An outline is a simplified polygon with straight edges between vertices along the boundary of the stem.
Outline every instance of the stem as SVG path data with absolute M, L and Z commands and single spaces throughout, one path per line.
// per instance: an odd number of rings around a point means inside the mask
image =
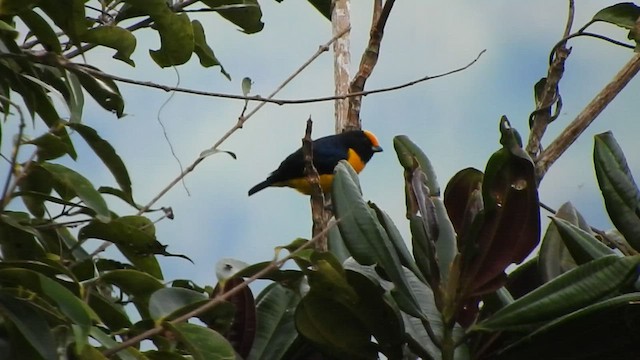
M 546 173 L 551 166 L 569 147 L 584 131 L 640 70 L 640 54 L 635 54 L 627 64 L 618 72 L 610 83 L 604 87 L 584 109 L 540 155 L 536 162 L 536 170 L 537 182 L 540 183 Z
M 333 43 L 334 61 L 334 71 L 335 95 L 340 96 L 349 93 L 349 84 L 350 48 L 350 40 L 348 36 L 343 36 Z M 332 0 L 332 12 L 331 16 L 332 26 L 332 30 L 334 35 L 350 27 L 350 0 Z M 335 99 L 334 108 L 335 106 L 335 132 L 338 134 L 348 127 L 348 114 L 349 100 L 345 98 Z

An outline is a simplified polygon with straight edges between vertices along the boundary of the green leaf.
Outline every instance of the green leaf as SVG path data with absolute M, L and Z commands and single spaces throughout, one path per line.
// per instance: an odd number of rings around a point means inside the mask
M 398 254 L 401 264 L 411 270 L 415 275 L 424 280 L 424 279 L 413 257 L 407 247 L 399 231 L 387 213 L 382 210 L 375 204 L 371 203 L 370 206 L 373 208 L 380 223 L 385 230 L 396 251 Z
M 31 167 L 18 185 L 21 192 L 34 192 L 47 195 L 50 194 L 53 187 L 51 179 L 48 173 L 40 167 Z M 44 197 L 36 196 L 23 195 L 22 199 L 29 212 L 38 218 L 44 217 L 45 213 Z
M 87 71 L 86 69 L 97 71 L 99 70 L 89 65 L 77 65 L 69 68 L 69 71 L 76 75 L 82 86 L 102 108 L 108 111 L 114 112 L 119 118 L 123 116 L 124 108 L 124 101 L 115 82 L 111 79 Z
M 82 119 L 82 113 L 84 105 L 84 95 L 81 84 L 79 80 L 76 75 L 69 71 L 65 69 L 65 74 L 66 84 L 68 88 L 69 97 L 67 99 L 67 103 L 70 109 L 70 117 L 69 122 L 74 123 L 80 123 Z
M 130 57 L 134 52 L 136 45 L 136 37 L 128 30 L 117 26 L 107 25 L 90 28 L 82 37 L 82 41 L 104 46 L 117 50 L 117 51 L 113 58 L 120 60 L 132 66 L 136 66 L 134 62 Z
M 247 359 L 250 360 L 256 360 L 261 359 L 265 360 L 281 358 L 298 337 L 294 322 L 294 316 L 295 310 L 300 300 L 300 295 L 299 295 L 277 283 L 272 283 L 262 291 L 256 300 L 257 316 L 257 323 L 256 335 L 252 349 Z
M 595 136 L 594 158 L 595 171 L 600 189 L 602 193 L 607 211 L 613 223 L 635 250 L 640 250 L 640 192 L 634 180 L 623 153 L 611 132 L 607 132 Z
M 95 311 L 98 316 L 102 321 L 112 332 L 116 332 L 120 330 L 130 328 L 132 324 L 123 306 L 114 302 L 114 301 L 94 292 L 91 292 L 88 299 L 88 303 L 92 310 Z
M 640 7 L 630 2 L 623 3 L 619 3 L 605 8 L 597 12 L 593 17 L 593 21 L 602 21 L 610 23 L 630 30 L 633 29 L 637 20 L 640 15 Z
M 328 20 L 330 21 L 331 19 L 331 0 L 308 0 L 309 3 L 320 12 L 320 14 Z
M 637 268 L 640 263 L 640 256 L 624 257 L 620 258 L 614 255 L 610 255 L 589 262 L 562 275 L 547 283 L 500 310 L 492 316 L 473 327 L 474 330 L 504 330 L 515 329 L 551 320 L 589 305 L 615 291 L 637 277 Z
M 252 85 L 253 83 L 250 77 L 245 77 L 242 79 L 241 86 L 242 92 L 244 96 L 248 96 L 250 94 Z
M 538 269 L 543 281 L 546 282 L 577 266 L 575 261 L 571 256 L 558 231 L 558 227 L 552 222 L 549 225 L 542 241 L 538 258 Z M 589 226 L 586 221 L 570 202 L 565 202 L 557 211 L 555 217 L 563 219 L 574 225 L 576 225 L 581 229 L 590 232 Z
M 70 0 L 61 2 L 39 1 L 37 4 L 53 21 L 71 40 L 74 44 L 79 45 L 80 41 L 80 37 L 87 29 L 87 25 L 84 5 L 84 1 L 80 0 Z
M 38 233 L 33 228 L 28 225 L 22 225 L 23 222 L 29 223 L 29 215 L 25 213 L 19 212 L 4 211 L 0 216 L 0 248 L 3 260 L 21 260 L 40 259 L 45 256 L 45 252 L 42 246 L 34 237 Z
M 57 135 L 51 132 L 48 132 L 32 140 L 24 142 L 27 144 L 31 144 L 37 146 L 38 161 L 45 161 L 59 158 L 67 154 L 71 154 L 75 155 L 73 148 L 68 146 L 70 145 L 67 132 L 62 130 L 61 134 L 63 137 Z
M 614 254 L 613 250 L 608 247 L 596 239 L 595 237 L 565 220 L 559 218 L 551 217 L 552 222 L 557 226 L 559 233 L 572 256 L 575 260 L 577 264 L 582 264 L 605 256 Z
M 149 300 L 149 313 L 152 319 L 156 320 L 162 320 L 173 315 L 175 313 L 186 307 L 208 300 L 208 297 L 198 292 L 192 290 L 181 288 L 162 288 L 152 294 Z
M 203 3 L 215 10 L 223 17 L 234 24 L 240 27 L 245 33 L 250 34 L 258 32 L 262 30 L 265 24 L 261 22 L 262 13 L 259 4 L 257 0 L 202 0 Z
M 0 16 L 13 15 L 26 12 L 25 10 L 31 9 L 38 0 L 4 0 L 0 2 Z
M 229 80 L 231 80 L 230 75 L 226 72 L 224 68 L 216 57 L 213 51 L 206 41 L 206 36 L 202 24 L 197 20 L 192 20 L 191 24 L 192 24 L 194 36 L 194 53 L 198 56 L 200 63 L 203 67 L 220 66 L 220 70 L 223 75 Z
M 114 285 L 121 289 L 124 293 L 129 294 L 132 298 L 135 305 L 143 319 L 150 318 L 148 309 L 149 299 L 154 292 L 164 287 L 158 279 L 144 272 L 130 269 L 125 269 L 121 270 L 113 270 L 103 274 L 99 280 L 105 283 Z
M 109 349 L 117 346 L 121 343 L 115 341 L 112 337 L 99 328 L 95 326 L 91 328 L 91 337 L 100 343 L 105 349 Z M 132 347 L 128 347 L 116 353 L 119 359 L 124 360 L 144 360 L 143 355 L 136 349 Z
M 30 302 L 21 299 L 17 299 L 4 293 L 0 293 L 0 312 L 5 320 L 14 324 L 18 330 L 26 340 L 37 352 L 43 359 L 50 360 L 54 360 L 58 359 L 55 340 L 51 331 L 45 319 Z
M 498 352 L 497 359 L 507 359 L 511 358 L 524 359 L 566 358 L 597 359 L 618 359 L 633 358 L 636 353 L 637 337 L 631 327 L 640 317 L 640 308 L 637 304 L 640 299 L 640 293 L 632 293 L 618 296 L 586 307 L 548 323 L 526 336 L 518 337 L 516 341 Z
M 168 7 L 165 0 L 125 0 L 124 2 L 144 11 L 154 22 L 154 29 L 159 33 L 161 46 L 158 50 L 150 50 L 149 53 L 153 60 L 161 67 L 167 67 L 177 65 L 181 65 L 187 62 L 194 51 L 194 32 L 191 23 L 187 14 L 183 13 L 177 14 Z
M 370 340 L 371 335 L 348 306 L 330 297 L 321 296 L 316 293 L 311 292 L 300 301 L 295 313 L 295 323 L 300 334 L 331 354 L 340 358 L 357 359 L 374 359 L 377 353 L 376 348 Z
M 46 49 L 54 52 L 58 54 L 62 53 L 62 49 L 58 38 L 48 22 L 44 19 L 36 12 L 32 10 L 20 11 L 18 15 L 25 24 L 42 45 Z M 25 0 L 14 0 L 13 3 L 26 4 L 32 1 L 35 2 L 38 0 L 23 1 Z M 5 0 L 2 4 L 6 4 Z
M 440 196 L 440 187 L 438 183 L 435 171 L 430 161 L 421 149 L 406 136 L 404 135 L 394 136 L 393 142 L 399 161 L 405 170 L 412 173 L 418 167 L 423 171 L 426 176 L 426 180 L 425 185 L 429 188 L 430 196 Z
M 163 324 L 167 329 L 173 332 L 176 336 L 186 347 L 195 360 L 209 360 L 213 359 L 228 360 L 236 360 L 235 353 L 232 347 L 224 337 L 218 333 L 205 327 L 187 323 L 173 324 L 167 322 Z
M 155 228 L 152 223 L 148 218 L 141 216 L 124 216 L 113 220 L 108 224 L 96 221 L 92 221 L 80 230 L 78 236 L 80 240 L 91 238 L 95 238 L 109 241 L 117 245 L 118 249 L 137 267 L 142 270 L 157 278 L 162 279 L 162 273 L 154 254 L 166 254 L 165 247 L 156 240 L 155 235 Z
M 96 212 L 96 218 L 100 221 L 105 223 L 110 221 L 111 215 L 106 203 L 100 194 L 87 179 L 78 173 L 62 165 L 50 163 L 37 164 L 51 174 L 56 184 L 56 190 L 62 198 L 68 200 L 76 196 L 82 200 L 86 206 L 90 208 Z
M 68 126 L 78 132 L 111 172 L 121 189 L 128 197 L 132 201 L 132 196 L 131 181 L 126 166 L 111 144 L 99 136 L 96 130 L 88 126 L 76 123 L 69 123 Z
M 374 210 L 369 207 L 362 198 L 357 176 L 353 176 L 354 171 L 346 161 L 341 161 L 336 167 L 333 183 L 332 198 L 336 217 L 341 219 L 338 225 L 345 244 L 356 261 L 363 265 L 377 264 L 383 268 L 391 281 L 395 284 L 399 294 L 404 300 L 402 308 L 406 311 L 414 313 L 419 312 L 418 301 L 410 291 L 403 273 L 403 269 L 399 257 L 381 224 L 377 220 Z
M 92 320 L 92 315 L 84 303 L 68 289 L 57 282 L 35 271 L 27 269 L 10 268 L 0 270 L 0 277 L 3 283 L 9 283 L 30 289 L 45 299 L 49 299 L 55 304 L 56 308 L 64 314 L 71 322 L 79 327 L 80 331 L 79 337 L 86 339 L 88 335 Z

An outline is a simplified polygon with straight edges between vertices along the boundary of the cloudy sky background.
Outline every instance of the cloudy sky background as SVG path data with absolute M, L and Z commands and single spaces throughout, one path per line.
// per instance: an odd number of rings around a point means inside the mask
M 364 127 L 377 135 L 385 151 L 375 156 L 360 177 L 365 197 L 388 211 L 409 242 L 408 224 L 405 219 L 402 171 L 392 147 L 392 136 L 406 134 L 423 149 L 434 164 L 442 189 L 455 172 L 469 166 L 483 169 L 491 153 L 499 148 L 498 120 L 504 113 L 526 139 L 528 135 L 528 117 L 534 106 L 532 86 L 546 73 L 549 50 L 561 38 L 565 25 L 567 2 L 549 0 L 532 2 L 492 1 L 481 2 L 408 0 L 397 1 L 386 27 L 379 62 L 365 88 L 381 88 L 452 70 L 471 62 L 483 48 L 487 50 L 480 60 L 466 71 L 398 91 L 364 97 L 361 115 Z M 298 237 L 310 238 L 311 222 L 308 199 L 289 189 L 269 189 L 247 198 L 247 190 L 268 175 L 287 154 L 299 147 L 308 115 L 314 119 L 314 138 L 333 133 L 333 102 L 287 106 L 267 105 L 220 147 L 238 154 L 237 161 L 223 154 L 210 157 L 185 179 L 191 197 L 179 184 L 155 205 L 172 207 L 176 218 L 157 223 L 157 236 L 170 252 L 186 254 L 195 264 L 177 258 L 160 258 L 167 279 L 187 278 L 206 285 L 214 282 L 214 264 L 221 258 L 233 257 L 251 263 L 272 258 L 274 247 L 285 244 Z M 330 24 L 305 1 L 263 1 L 263 32 L 247 36 L 214 13 L 192 15 L 203 22 L 210 45 L 233 79 L 229 81 L 215 68 L 200 68 L 196 57 L 177 69 L 160 69 L 148 58 L 147 49 L 156 49 L 160 43 L 154 31 L 140 32 L 134 68 L 111 59 L 111 50 L 90 51 L 86 61 L 108 72 L 140 80 L 208 91 L 241 94 L 241 79 L 248 75 L 254 82 L 252 93 L 266 96 L 331 37 Z M 84 121 L 114 145 L 129 168 L 137 201 L 145 204 L 181 172 L 172 156 L 157 118 L 163 122 L 178 157 L 185 167 L 236 123 L 244 102 L 160 91 L 121 83 L 127 117 L 118 120 L 87 99 Z M 593 135 L 611 129 L 624 150 L 633 172 L 640 163 L 637 140 L 640 129 L 636 107 L 640 86 L 636 78 L 548 173 L 541 186 L 540 200 L 555 208 L 571 200 L 594 227 L 609 228 L 592 166 Z M 569 43 L 573 48 L 561 86 L 564 105 L 560 118 L 551 126 L 542 143 L 548 144 L 632 56 L 632 52 L 594 39 L 578 38 Z M 332 54 L 325 53 L 279 94 L 278 98 L 299 99 L 333 95 Z M 351 53 L 354 72 L 367 41 L 371 18 L 371 1 L 352 1 Z M 116 185 L 113 179 L 97 158 L 89 153 L 78 138 L 79 157 L 76 167 L 96 185 Z M 614 2 L 583 0 L 577 2 L 574 30 L 586 23 L 598 10 Z M 605 23 L 591 29 L 624 40 L 627 33 Z M 134 213 L 133 209 L 115 204 L 121 215 Z

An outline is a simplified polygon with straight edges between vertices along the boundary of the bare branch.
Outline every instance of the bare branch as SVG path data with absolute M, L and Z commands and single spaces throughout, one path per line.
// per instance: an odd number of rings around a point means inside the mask
M 573 23 L 575 8 L 573 0 L 569 0 L 569 6 L 567 22 L 562 40 L 555 46 L 553 51 L 554 57 L 549 67 L 543 90 L 541 94 L 536 94 L 536 109 L 530 116 L 529 121 L 529 125 L 531 129 L 528 143 L 526 149 L 530 156 L 535 159 L 541 148 L 541 140 L 545 132 L 547 127 L 557 116 L 560 112 L 562 102 L 558 86 L 564 72 L 564 65 L 571 51 L 566 45 Z M 552 116 L 552 108 L 555 104 L 556 110 Z
M 365 83 L 370 76 L 377 62 L 386 23 L 394 4 L 395 0 L 386 0 L 383 7 L 381 7 L 381 0 L 377 0 L 374 4 L 373 18 L 370 33 L 369 43 L 362 56 L 358 72 L 351 82 L 349 89 L 349 93 L 355 93 L 364 91 Z M 348 121 L 346 130 L 361 129 L 360 113 L 362 99 L 362 95 L 349 98 Z
M 635 54 L 632 58 L 618 73 L 608 85 L 603 88 L 600 92 L 545 150 L 541 153 L 536 162 L 536 175 L 539 184 L 549 168 L 595 119 L 604 109 L 622 90 L 628 83 L 640 70 L 640 54 Z
M 320 237 L 324 235 L 340 221 L 338 219 L 327 226 L 325 230 L 309 241 L 290 253 L 289 255 L 280 260 L 275 260 L 263 269 L 236 286 L 221 294 L 211 299 L 201 306 L 168 322 L 174 324 L 182 323 L 211 309 L 233 296 L 238 294 L 242 290 L 246 288 L 252 283 L 258 279 L 266 275 L 270 272 L 278 269 L 287 261 L 295 256 L 308 247 L 314 244 Z M 158 325 L 153 328 L 126 340 L 113 347 L 103 351 L 104 357 L 109 357 L 128 347 L 133 346 L 148 338 L 166 331 L 162 325 Z
M 323 232 L 327 225 L 329 218 L 325 216 L 325 207 L 324 209 L 325 199 L 324 194 L 320 182 L 320 177 L 313 163 L 313 143 L 311 138 L 312 126 L 312 121 L 310 116 L 306 126 L 305 136 L 302 140 L 302 147 L 305 167 L 304 172 L 307 180 L 311 186 L 311 199 L 310 197 L 313 224 L 312 229 L 312 236 L 314 237 Z M 319 251 L 324 252 L 328 251 L 327 235 L 318 238 L 315 248 Z

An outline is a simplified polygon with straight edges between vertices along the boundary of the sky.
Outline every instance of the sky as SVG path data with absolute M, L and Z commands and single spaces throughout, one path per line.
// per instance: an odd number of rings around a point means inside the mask
M 385 151 L 375 155 L 360 177 L 365 198 L 376 203 L 391 216 L 409 244 L 410 237 L 404 211 L 402 169 L 393 150 L 392 138 L 404 133 L 420 146 L 433 163 L 442 189 L 450 177 L 467 166 L 483 169 L 490 155 L 499 148 L 498 120 L 504 114 L 525 139 L 528 135 L 528 116 L 534 108 L 532 86 L 546 74 L 549 51 L 564 32 L 567 10 L 567 1 L 448 1 L 406 0 L 396 2 L 387 24 L 377 65 L 365 88 L 369 90 L 400 84 L 429 75 L 435 75 L 466 65 L 485 49 L 483 56 L 467 70 L 397 91 L 364 97 L 361 115 L 363 127 L 375 133 Z M 332 101 L 299 105 L 266 105 L 220 147 L 237 154 L 237 161 L 221 153 L 209 157 L 186 177 L 184 185 L 177 185 L 155 205 L 172 207 L 176 218 L 157 223 L 158 241 L 169 246 L 167 251 L 188 255 L 195 264 L 176 258 L 160 258 L 167 280 L 190 278 L 201 285 L 215 284 L 214 263 L 223 258 L 236 258 L 250 263 L 272 259 L 275 247 L 311 234 L 309 199 L 289 189 L 271 188 L 248 198 L 248 189 L 265 178 L 285 156 L 299 147 L 309 115 L 314 120 L 313 137 L 329 135 L 334 129 Z M 135 68 L 112 59 L 112 50 L 102 49 L 87 53 L 87 62 L 109 73 L 138 80 L 214 92 L 241 94 L 241 78 L 250 77 L 253 82 L 252 94 L 266 96 L 332 37 L 330 24 L 305 1 L 261 1 L 265 30 L 253 35 L 243 34 L 232 24 L 213 13 L 191 15 L 203 22 L 209 43 L 233 80 L 229 81 L 215 68 L 201 68 L 195 56 L 183 67 L 161 69 L 150 60 L 147 49 L 158 49 L 159 40 L 153 31 L 138 32 L 138 47 L 134 54 Z M 159 120 L 183 166 L 187 166 L 235 124 L 244 104 L 240 101 L 171 93 L 120 83 L 125 100 L 125 118 L 119 119 L 100 108 L 87 97 L 84 120 L 114 146 L 129 168 L 136 200 L 145 204 L 180 173 L 179 165 L 172 155 Z M 640 160 L 636 135 L 640 130 L 636 108 L 640 82 L 635 78 L 548 173 L 540 187 L 540 200 L 555 208 L 570 200 L 594 227 L 611 228 L 597 185 L 592 165 L 593 135 L 612 129 L 636 175 Z M 560 88 L 564 104 L 561 116 L 552 124 L 542 142 L 548 145 L 632 56 L 632 51 L 593 39 L 575 39 L 569 44 L 573 47 Z M 277 96 L 284 99 L 314 98 L 333 95 L 333 62 L 331 53 L 325 53 Z M 367 41 L 372 12 L 370 1 L 352 1 L 351 53 L 353 74 Z M 94 185 L 117 185 L 107 170 L 77 139 L 80 157 L 73 166 L 88 176 Z M 577 2 L 574 30 L 586 23 L 598 10 L 614 2 L 583 0 Z M 627 33 L 608 24 L 598 24 L 591 29 L 624 40 Z M 112 202 L 119 215 L 135 214 L 135 210 Z

